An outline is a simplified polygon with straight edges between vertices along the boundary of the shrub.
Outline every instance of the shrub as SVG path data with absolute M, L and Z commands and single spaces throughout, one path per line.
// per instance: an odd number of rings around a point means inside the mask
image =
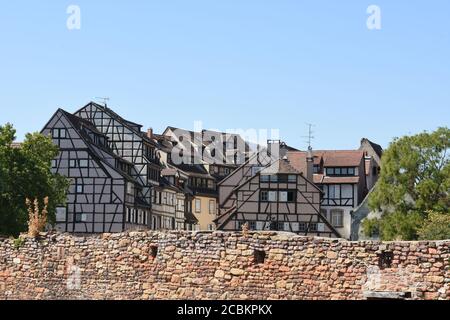
M 48 213 L 48 197 L 44 197 L 44 205 L 41 212 L 39 205 L 39 200 L 36 198 L 33 203 L 27 197 L 26 204 L 28 208 L 28 213 L 29 217 L 28 224 L 28 235 L 34 238 L 38 236 L 40 232 L 44 231 L 47 223 Z

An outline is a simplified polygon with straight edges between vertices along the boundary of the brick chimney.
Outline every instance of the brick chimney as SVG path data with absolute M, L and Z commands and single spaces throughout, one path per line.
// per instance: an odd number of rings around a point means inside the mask
M 306 161 L 307 163 L 306 175 L 307 179 L 313 182 L 314 168 L 314 160 L 313 151 L 311 147 L 309 147 L 307 153 Z
M 149 128 L 147 131 L 147 137 L 151 139 L 153 138 L 153 128 Z

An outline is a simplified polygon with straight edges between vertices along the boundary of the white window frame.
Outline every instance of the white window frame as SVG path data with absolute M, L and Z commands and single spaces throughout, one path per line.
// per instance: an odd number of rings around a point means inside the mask
M 197 213 L 201 213 L 201 199 L 195 199 L 195 212 Z
M 216 204 L 215 200 L 209 200 L 209 213 L 213 215 L 216 213 Z

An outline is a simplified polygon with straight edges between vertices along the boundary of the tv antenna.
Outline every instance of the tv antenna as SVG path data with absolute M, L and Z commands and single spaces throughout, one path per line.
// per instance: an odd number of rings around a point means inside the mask
M 107 106 L 107 105 L 110 100 L 110 98 L 108 97 L 95 97 L 96 100 L 101 100 L 101 101 L 106 108 Z
M 315 125 L 310 123 L 306 123 L 306 124 L 308 127 L 308 134 L 309 135 L 305 136 L 302 137 L 307 139 L 306 143 L 308 144 L 308 150 L 312 150 L 312 142 L 314 139 L 315 138 L 313 134 L 314 134 L 313 127 L 315 127 Z

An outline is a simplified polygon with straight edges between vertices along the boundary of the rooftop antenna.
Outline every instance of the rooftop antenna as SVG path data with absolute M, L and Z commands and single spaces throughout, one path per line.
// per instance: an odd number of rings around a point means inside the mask
M 315 125 L 310 123 L 306 123 L 307 126 L 308 124 L 308 136 L 302 136 L 307 139 L 306 143 L 308 144 L 308 150 L 312 150 L 312 142 L 314 139 L 315 138 L 313 134 L 314 134 L 313 128 Z
M 106 109 L 107 107 L 107 103 L 109 102 L 110 98 L 108 97 L 95 97 L 96 100 L 101 100 L 101 101 L 103 104 Z

